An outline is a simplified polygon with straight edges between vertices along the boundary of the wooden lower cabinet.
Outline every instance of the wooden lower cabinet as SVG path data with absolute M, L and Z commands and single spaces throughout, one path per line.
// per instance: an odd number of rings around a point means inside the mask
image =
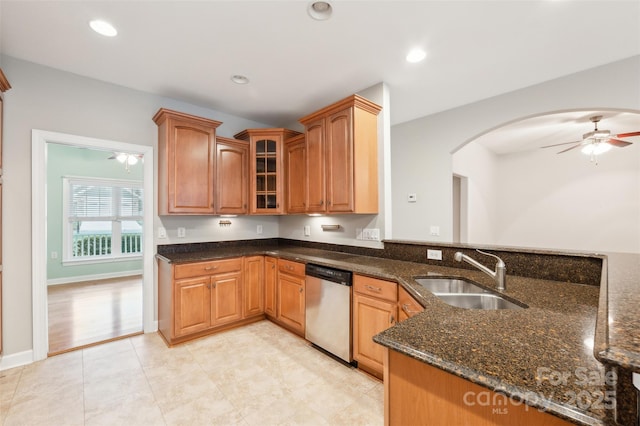
M 360 368 L 382 379 L 384 362 L 384 347 L 374 342 L 372 337 L 394 325 L 397 319 L 397 284 L 395 283 L 358 275 L 354 275 L 353 292 L 353 356 Z
M 210 326 L 216 326 L 238 321 L 242 318 L 242 270 L 238 271 L 215 275 L 211 277 L 211 286 L 210 291 L 211 305 L 211 317 Z M 240 260 L 239 265 L 242 265 Z
M 211 278 L 207 276 L 189 279 L 180 280 L 175 282 L 175 300 L 174 304 L 175 314 L 175 327 L 174 336 L 178 337 L 198 332 L 209 328 L 210 324 L 210 292 Z
M 272 319 L 277 317 L 277 259 L 272 257 L 266 256 L 265 258 L 264 281 L 265 301 L 264 310 L 266 315 Z
M 251 256 L 244 258 L 244 284 L 243 282 L 244 296 L 243 317 L 245 318 L 257 315 L 262 315 L 265 311 L 265 260 L 264 256 Z
M 413 298 L 409 292 L 402 287 L 398 285 L 398 322 L 403 321 L 425 310 L 424 309 L 417 300 Z
M 504 396 L 481 386 L 393 350 L 385 348 L 384 399 L 385 425 L 460 425 L 505 426 L 515 425 L 530 426 L 567 426 L 572 424 L 560 418 Z
M 277 285 L 276 289 L 277 295 L 277 310 L 276 321 L 298 335 L 304 336 L 305 332 L 305 264 L 294 262 L 282 259 L 278 259 L 278 266 Z
M 244 258 L 238 258 L 181 264 L 173 264 L 158 258 L 158 321 L 159 331 L 169 345 L 175 344 L 219 330 L 259 320 L 264 316 L 255 311 L 249 316 L 245 316 L 243 308 L 248 304 L 252 306 L 262 303 L 255 301 L 255 288 L 250 287 L 249 294 L 250 304 L 245 300 L 244 281 Z M 253 262 L 248 262 L 254 267 Z

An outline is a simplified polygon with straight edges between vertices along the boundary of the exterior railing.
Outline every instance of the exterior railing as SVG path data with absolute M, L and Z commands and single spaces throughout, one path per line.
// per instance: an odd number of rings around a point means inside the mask
M 82 235 L 74 235 L 73 240 L 73 248 L 72 253 L 74 258 L 81 257 L 110 256 L 112 253 L 112 238 L 110 234 L 84 234 Z M 142 253 L 142 234 L 138 233 L 121 234 L 121 254 L 125 255 L 130 254 L 138 254 Z

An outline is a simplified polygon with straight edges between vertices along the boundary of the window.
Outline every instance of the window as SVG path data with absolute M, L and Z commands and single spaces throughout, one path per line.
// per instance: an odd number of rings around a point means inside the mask
M 63 211 L 64 223 L 63 230 L 64 262 L 128 260 L 142 255 L 143 188 L 141 182 L 124 181 L 84 178 L 63 178 Z

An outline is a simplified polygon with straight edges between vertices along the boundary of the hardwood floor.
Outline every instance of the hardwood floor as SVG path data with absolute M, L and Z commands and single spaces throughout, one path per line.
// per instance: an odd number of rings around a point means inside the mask
M 141 333 L 143 329 L 142 310 L 142 275 L 128 277 L 52 286 L 48 287 L 49 356 L 111 340 Z

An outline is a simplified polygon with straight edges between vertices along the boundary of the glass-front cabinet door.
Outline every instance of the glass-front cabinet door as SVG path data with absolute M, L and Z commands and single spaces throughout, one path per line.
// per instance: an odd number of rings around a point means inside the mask
M 250 214 L 268 214 L 275 215 L 285 213 L 285 204 L 283 188 L 284 178 L 284 157 L 283 146 L 284 140 L 301 133 L 282 128 L 268 128 L 266 129 L 247 129 L 235 135 L 236 139 L 246 140 L 250 141 L 250 162 L 251 166 L 250 175 Z
M 278 209 L 280 201 L 277 182 L 280 171 L 278 165 L 278 142 L 272 138 L 268 139 L 260 139 L 255 142 L 255 167 L 256 171 L 255 176 L 255 205 L 257 210 L 270 209 Z

